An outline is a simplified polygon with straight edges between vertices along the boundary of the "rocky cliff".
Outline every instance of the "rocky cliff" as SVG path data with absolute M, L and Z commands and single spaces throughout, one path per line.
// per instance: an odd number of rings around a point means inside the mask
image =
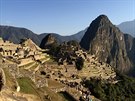
M 88 29 L 85 34 L 80 43 L 81 47 L 85 49 L 90 51 L 91 54 L 95 54 L 98 58 L 99 60 L 107 63 L 114 67 L 115 67 L 119 70 L 123 72 L 128 72 L 132 66 L 132 65 L 129 59 L 126 51 L 126 47 L 125 43 L 124 34 L 114 25 L 111 22 L 106 15 L 100 15 L 93 21 L 92 22 L 88 28 Z
M 125 42 L 127 53 L 128 56 L 131 62 L 134 67 L 133 70 L 132 68 L 129 74 L 135 77 L 135 38 L 134 38 L 130 35 L 129 34 L 125 34 L 124 36 Z

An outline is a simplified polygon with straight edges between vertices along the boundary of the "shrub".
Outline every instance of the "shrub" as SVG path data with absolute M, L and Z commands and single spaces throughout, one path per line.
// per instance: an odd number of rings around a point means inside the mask
M 84 65 L 84 59 L 82 57 L 78 57 L 75 62 L 76 66 L 76 67 L 78 70 L 82 70 L 82 69 Z

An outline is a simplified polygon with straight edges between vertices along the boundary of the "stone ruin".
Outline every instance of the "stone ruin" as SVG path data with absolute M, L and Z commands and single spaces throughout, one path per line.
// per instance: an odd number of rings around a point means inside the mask
M 7 57 L 5 56 L 10 56 L 14 58 L 25 58 L 33 55 L 33 56 L 37 58 L 41 58 L 42 56 L 41 57 L 42 52 L 42 48 L 41 50 L 35 43 L 33 43 L 31 39 L 29 39 L 23 40 L 25 41 L 20 44 L 15 44 L 9 41 L 4 41 L 1 37 L 0 39 L 0 53 L 1 55 Z
M 14 56 L 18 47 L 21 47 L 18 45 L 14 44 L 9 41 L 4 41 L 1 37 L 0 40 L 0 54 L 4 56 Z

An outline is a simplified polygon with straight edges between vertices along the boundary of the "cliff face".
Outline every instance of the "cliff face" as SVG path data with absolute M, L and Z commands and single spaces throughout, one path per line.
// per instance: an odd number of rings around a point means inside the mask
M 134 39 L 131 35 L 125 34 L 124 36 L 126 48 L 128 56 L 130 60 L 134 65 L 135 63 L 135 37 Z
M 116 26 L 111 23 L 107 16 L 103 15 L 99 15 L 94 21 L 93 20 L 85 34 L 80 43 L 81 47 L 85 49 L 90 51 L 91 54 L 95 54 L 98 58 L 101 61 L 106 62 L 112 66 L 118 68 L 118 70 L 122 71 L 123 72 L 128 72 L 132 66 L 127 55 L 125 42 L 124 35 Z
M 134 39 L 131 35 L 125 34 L 124 36 L 125 42 L 127 53 L 128 56 L 131 62 L 134 67 L 133 70 L 132 68 L 129 74 L 135 77 L 135 37 Z

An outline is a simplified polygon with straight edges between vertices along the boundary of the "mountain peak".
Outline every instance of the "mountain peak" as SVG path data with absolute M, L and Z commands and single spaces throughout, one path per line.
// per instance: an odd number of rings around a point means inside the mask
M 111 24 L 111 22 L 107 16 L 105 15 L 100 15 L 92 22 L 92 26 L 94 23 L 94 27 L 95 25 L 102 26 L 106 25 Z
M 102 14 L 97 17 L 98 18 L 105 19 L 109 19 L 108 18 L 106 15 Z
M 51 34 L 49 34 L 45 36 L 41 42 L 40 47 L 43 48 L 48 47 L 53 44 L 56 43 L 57 43 L 57 41 L 55 37 Z
M 90 47 L 88 43 L 92 42 L 90 41 L 93 40 L 97 35 L 97 34 L 101 36 L 101 35 L 104 36 L 105 36 L 109 33 L 105 33 L 105 35 L 102 35 L 103 31 L 101 30 L 106 29 L 111 29 L 109 28 L 113 26 L 111 22 L 106 15 L 100 15 L 95 19 L 94 19 L 88 28 L 84 36 L 87 38 L 82 38 L 81 42 L 80 43 L 80 44 L 84 49 L 89 50 Z M 85 45 L 81 45 L 84 43 L 85 43 Z
M 46 35 L 46 39 L 47 38 L 51 39 L 55 37 L 51 34 L 47 34 L 49 35 Z
M 126 50 L 125 46 L 124 37 L 123 33 L 116 27 L 111 22 L 106 15 L 100 15 L 94 20 L 92 22 L 88 28 L 88 29 L 82 39 L 80 43 L 81 47 L 89 51 L 90 51 L 91 54 L 96 54 L 96 55 L 100 61 L 106 62 L 112 66 L 117 68 L 123 72 L 128 71 L 129 67 L 132 67 L 129 65 L 131 65 L 127 56 Z

